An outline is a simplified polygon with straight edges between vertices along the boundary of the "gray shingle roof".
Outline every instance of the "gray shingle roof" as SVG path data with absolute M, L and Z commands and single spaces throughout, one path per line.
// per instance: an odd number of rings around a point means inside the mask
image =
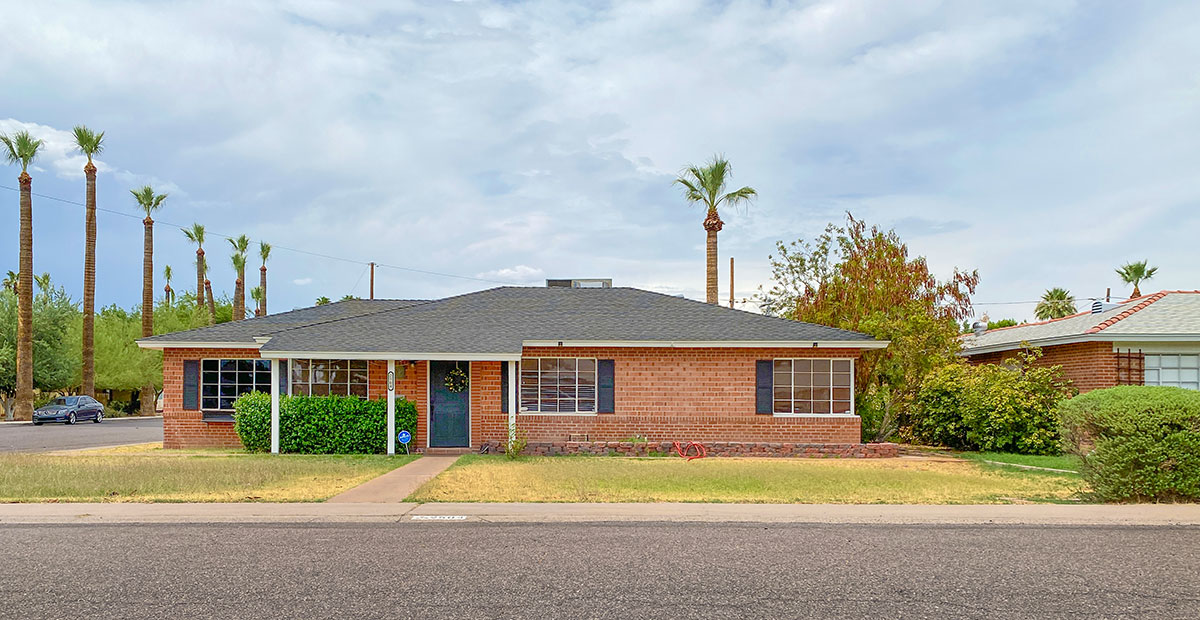
M 289 311 L 240 321 L 223 323 L 180 332 L 158 335 L 140 339 L 140 342 L 234 343 L 241 344 L 253 344 L 255 336 L 268 336 L 283 330 L 311 325 L 322 322 L 347 318 L 424 303 L 424 300 L 370 300 L 354 299 Z
M 1078 339 L 1103 340 L 1132 340 L 1142 337 L 1151 339 L 1167 336 L 1184 336 L 1193 335 L 1200 341 L 1200 291 L 1164 291 L 1127 301 L 1110 310 L 1094 314 L 1087 312 L 1060 319 L 986 331 L 981 336 L 967 335 L 962 338 L 963 353 L 968 355 L 979 352 L 1015 349 L 1025 342 L 1035 345 L 1040 343 Z
M 501 287 L 425 303 L 405 303 L 397 307 L 253 334 L 271 337 L 261 351 L 291 352 L 520 354 L 524 341 L 640 341 L 803 342 L 843 342 L 866 345 L 877 342 L 867 334 L 781 319 L 632 288 L 587 289 L 526 287 Z M 193 332 L 155 337 L 156 340 L 177 340 Z M 209 341 L 209 335 L 195 340 Z

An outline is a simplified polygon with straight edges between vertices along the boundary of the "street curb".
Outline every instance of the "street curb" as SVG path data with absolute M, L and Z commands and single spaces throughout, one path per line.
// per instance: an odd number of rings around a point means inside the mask
M 872 505 L 791 504 L 615 504 L 353 503 L 235 503 L 221 504 L 48 503 L 42 504 L 0 504 L 0 524 L 132 523 L 350 523 L 355 522 L 428 523 L 480 522 L 495 523 L 651 523 L 891 524 L 914 525 L 1152 526 L 1200 526 L 1200 504 L 1090 505 Z

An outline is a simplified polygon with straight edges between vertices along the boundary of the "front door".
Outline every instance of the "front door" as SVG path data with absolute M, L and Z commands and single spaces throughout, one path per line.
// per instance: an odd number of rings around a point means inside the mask
M 469 377 L 469 362 L 430 361 L 430 433 L 429 446 L 434 447 L 469 447 L 469 386 L 459 391 L 452 391 L 447 385 L 447 380 L 456 368 Z

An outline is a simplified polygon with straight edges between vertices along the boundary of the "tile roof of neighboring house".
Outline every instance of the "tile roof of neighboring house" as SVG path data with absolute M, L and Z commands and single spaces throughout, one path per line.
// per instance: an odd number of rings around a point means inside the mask
M 1200 291 L 1162 291 L 1126 301 L 1115 307 L 1099 313 L 1085 312 L 1058 319 L 989 330 L 980 335 L 968 334 L 961 338 L 963 347 L 962 354 L 967 355 L 1020 348 L 1023 342 L 1038 345 L 1085 341 L 1180 339 L 1192 339 L 1200 341 Z
M 402 302 L 397 307 L 354 313 L 347 316 L 258 333 L 240 332 L 235 336 L 242 341 L 258 336 L 270 336 L 262 352 L 290 352 L 496 354 L 519 355 L 526 341 L 649 342 L 806 342 L 842 342 L 852 346 L 877 346 L 882 343 L 865 334 L 756 314 L 633 288 L 582 289 L 578 288 L 501 287 L 424 303 Z M 212 328 L 154 337 L 154 341 L 209 340 L 210 336 L 196 337 L 192 333 Z

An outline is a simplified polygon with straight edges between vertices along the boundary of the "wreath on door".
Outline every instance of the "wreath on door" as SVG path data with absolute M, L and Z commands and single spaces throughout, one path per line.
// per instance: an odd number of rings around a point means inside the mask
M 447 374 L 444 384 L 448 390 L 455 393 L 464 391 L 469 385 L 469 376 L 456 364 L 455 368 Z

